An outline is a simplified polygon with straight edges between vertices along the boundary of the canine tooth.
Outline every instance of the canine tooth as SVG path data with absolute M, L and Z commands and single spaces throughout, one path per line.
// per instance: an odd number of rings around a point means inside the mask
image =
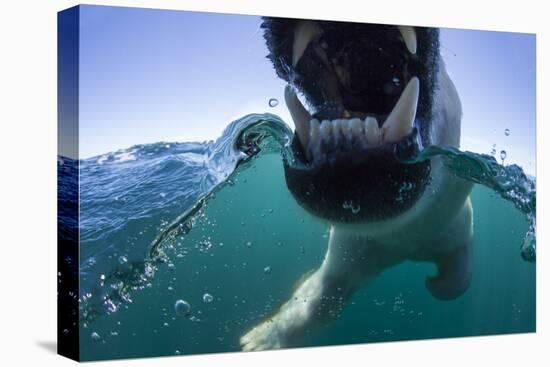
M 308 147 L 309 131 L 309 122 L 312 117 L 299 100 L 294 92 L 288 84 L 285 88 L 285 101 L 288 109 L 294 122 L 297 134 L 301 143 L 303 148 Z
M 417 41 L 416 34 L 414 28 L 415 27 L 407 26 L 398 26 L 398 28 L 402 36 L 406 46 L 408 50 L 411 54 L 416 54 L 417 48 Z
M 386 142 L 397 142 L 411 132 L 415 118 L 419 94 L 419 80 L 417 77 L 413 77 L 408 83 L 399 99 L 387 118 L 382 127 L 382 136 Z
M 292 62 L 294 67 L 295 67 L 305 51 L 308 45 L 317 35 L 321 33 L 321 29 L 320 29 L 315 21 L 302 21 L 296 26 L 294 34 L 293 47 Z
M 380 142 L 381 133 L 378 124 L 377 119 L 369 116 L 365 120 L 365 133 L 367 142 L 370 146 L 374 146 L 379 144 Z

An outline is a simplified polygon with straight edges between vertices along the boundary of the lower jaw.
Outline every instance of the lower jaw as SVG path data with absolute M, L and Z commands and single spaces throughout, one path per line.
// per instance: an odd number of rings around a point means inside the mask
M 404 157 L 412 155 L 416 146 L 406 140 L 400 144 L 390 144 L 362 151 L 341 152 L 316 164 L 292 165 L 285 161 L 284 167 L 287 186 L 299 205 L 315 216 L 335 222 L 350 223 L 385 220 L 397 216 L 413 206 L 423 193 L 430 175 L 430 162 L 426 161 L 413 164 L 402 163 L 396 156 L 400 149 Z M 298 159 L 304 158 L 299 142 L 296 136 L 293 140 L 293 147 Z

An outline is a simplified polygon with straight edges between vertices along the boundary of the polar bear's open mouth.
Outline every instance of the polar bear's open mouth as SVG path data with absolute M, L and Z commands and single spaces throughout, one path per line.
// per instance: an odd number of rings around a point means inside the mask
M 313 164 L 317 164 L 341 152 L 376 148 L 387 143 L 396 143 L 409 135 L 413 129 L 419 97 L 420 82 L 418 76 L 411 76 L 408 69 L 408 59 L 416 53 L 417 43 L 415 30 L 411 27 L 398 27 L 385 29 L 395 40 L 388 45 L 387 52 L 380 41 L 367 43 L 370 47 L 366 48 L 360 60 L 356 60 L 356 66 L 350 58 L 349 50 L 341 49 L 332 53 L 326 39 L 314 39 L 321 36 L 322 31 L 315 22 L 308 21 L 300 23 L 295 31 L 292 62 L 297 71 L 304 70 L 303 74 L 318 74 L 321 88 L 313 87 L 308 96 L 314 110 L 313 115 L 303 106 L 290 86 L 285 89 L 285 100 L 296 126 L 296 132 L 307 160 Z M 369 56 L 375 58 L 375 62 L 369 60 Z M 320 44 L 310 46 L 311 42 Z M 318 93 L 324 94 L 319 98 Z
M 429 178 L 430 164 L 426 162 L 411 165 L 402 163 L 396 155 L 409 156 L 430 142 L 431 111 L 437 75 L 439 46 L 437 30 L 429 28 L 270 18 L 265 18 L 263 25 L 271 59 L 279 76 L 288 82 L 285 92 L 285 100 L 296 127 L 292 147 L 296 157 L 303 164 L 298 167 L 289 164 L 285 165 L 287 185 L 299 203 L 313 214 L 335 221 L 349 222 L 385 219 L 399 214 L 412 206 L 422 194 Z

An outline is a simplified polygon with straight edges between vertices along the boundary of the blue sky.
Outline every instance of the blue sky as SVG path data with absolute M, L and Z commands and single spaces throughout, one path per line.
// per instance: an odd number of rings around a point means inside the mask
M 248 113 L 269 112 L 277 114 L 293 125 L 283 102 L 274 108 L 269 107 L 268 100 L 273 97 L 282 101 L 284 82 L 278 79 L 266 57 L 267 51 L 259 26 L 261 18 L 250 16 L 125 8 L 85 6 L 81 10 L 80 51 L 80 157 L 85 158 L 128 147 L 135 144 L 162 141 L 199 141 L 215 139 L 229 122 Z M 507 150 L 507 163 L 518 163 L 532 174 L 535 170 L 535 36 L 527 34 L 443 29 L 442 34 L 442 54 L 462 99 L 464 113 L 461 148 L 488 154 L 495 143 L 497 151 Z M 504 134 L 505 128 L 510 130 L 509 137 Z

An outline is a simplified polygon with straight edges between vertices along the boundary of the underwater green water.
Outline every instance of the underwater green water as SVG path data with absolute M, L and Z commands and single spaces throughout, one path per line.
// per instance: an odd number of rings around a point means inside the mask
M 294 286 L 303 274 L 317 267 L 322 261 L 327 245 L 327 227 L 297 205 L 286 188 L 280 154 L 262 154 L 251 161 L 249 169 L 239 170 L 232 180 L 233 184 L 222 187 L 200 212 L 190 233 L 177 239 L 173 248 L 167 251 L 168 261 L 158 267 L 148 286 L 132 295 L 132 303 L 125 303 L 114 313 L 97 318 L 80 329 L 82 360 L 88 360 L 239 351 L 239 337 L 258 322 L 275 312 L 290 296 Z M 529 332 L 535 331 L 535 264 L 522 260 L 519 249 L 529 225 L 523 213 L 488 188 L 476 185 L 471 195 L 474 211 L 474 262 L 472 283 L 465 294 L 452 302 L 433 299 L 424 286 L 425 276 L 435 274 L 435 267 L 430 264 L 407 262 L 387 270 L 369 285 L 359 290 L 346 305 L 339 319 L 309 337 L 303 346 L 326 345 Z M 192 308 L 189 316 L 178 316 L 173 308 L 178 299 L 186 300 Z M 205 292 L 213 296 L 212 302 L 204 302 Z M 169 222 L 175 218 L 166 216 L 163 220 Z M 161 226 L 157 217 L 154 226 Z

